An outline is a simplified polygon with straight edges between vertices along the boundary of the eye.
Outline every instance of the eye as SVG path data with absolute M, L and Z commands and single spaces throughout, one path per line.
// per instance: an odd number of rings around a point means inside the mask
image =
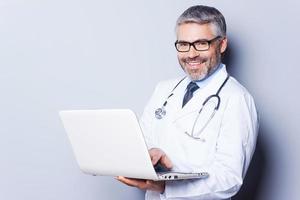
M 194 45 L 201 47 L 203 46 L 207 46 L 208 44 L 208 42 L 206 41 L 197 41 L 199 42 L 195 42 Z
M 189 43 L 185 42 L 178 42 L 177 45 L 181 47 L 185 47 L 189 46 Z

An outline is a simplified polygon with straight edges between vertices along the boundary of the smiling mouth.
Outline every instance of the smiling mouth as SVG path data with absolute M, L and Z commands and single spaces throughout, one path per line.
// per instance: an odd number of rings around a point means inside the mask
M 187 64 L 189 68 L 193 69 L 197 69 L 198 68 L 206 62 L 204 61 L 202 62 L 186 62 L 186 64 Z

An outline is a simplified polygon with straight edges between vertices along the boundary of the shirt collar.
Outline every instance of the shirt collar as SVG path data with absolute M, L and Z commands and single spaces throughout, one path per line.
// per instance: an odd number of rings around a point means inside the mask
M 214 71 L 208 76 L 203 79 L 199 80 L 197 80 L 195 81 L 200 88 L 200 89 L 205 87 L 218 73 L 220 71 L 222 71 L 220 70 L 226 66 L 222 63 L 220 63 L 218 67 L 216 67 Z

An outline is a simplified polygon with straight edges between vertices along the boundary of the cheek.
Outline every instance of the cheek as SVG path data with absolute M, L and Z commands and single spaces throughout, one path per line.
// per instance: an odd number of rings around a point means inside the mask
M 185 60 L 186 60 L 184 56 L 178 56 L 178 61 L 181 66 L 184 66 L 185 64 Z
M 180 61 L 184 59 L 186 57 L 182 54 L 179 54 L 178 52 L 177 57 L 179 61 L 180 59 Z
M 212 51 L 208 57 L 209 62 L 212 63 L 216 62 L 217 58 L 216 56 L 218 52 L 216 51 L 213 52 Z

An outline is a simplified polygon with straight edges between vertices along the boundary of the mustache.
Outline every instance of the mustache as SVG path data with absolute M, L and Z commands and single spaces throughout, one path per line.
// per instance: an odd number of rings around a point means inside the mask
M 203 57 L 197 56 L 198 57 L 190 58 L 186 58 L 182 60 L 185 62 L 197 62 L 202 63 L 207 61 L 208 59 Z

